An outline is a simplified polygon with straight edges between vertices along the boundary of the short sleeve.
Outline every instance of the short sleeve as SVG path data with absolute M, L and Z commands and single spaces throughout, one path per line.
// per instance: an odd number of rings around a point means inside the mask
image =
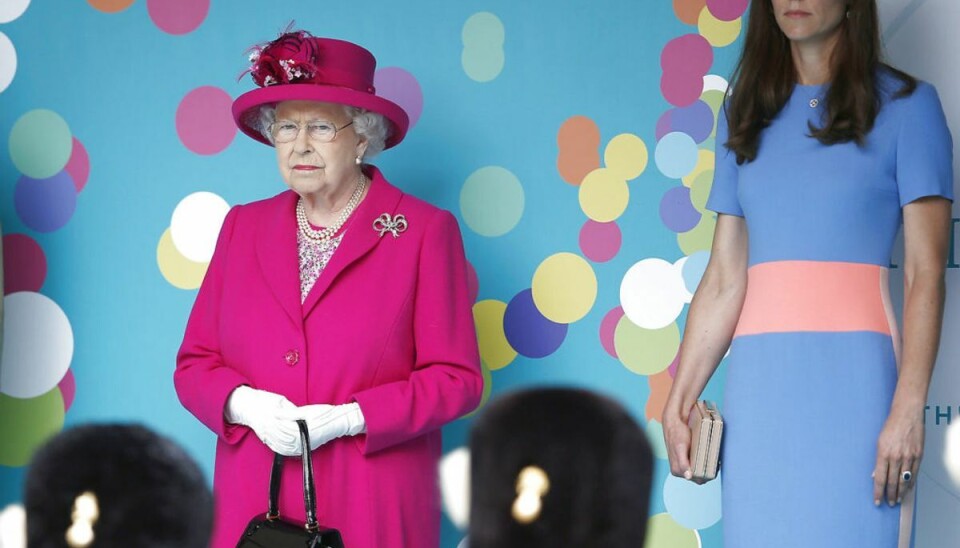
M 896 177 L 901 207 L 923 197 L 938 196 L 953 200 L 953 142 L 937 92 L 932 85 L 921 82 L 912 95 L 899 100 L 904 102 L 896 150 Z
M 736 161 L 736 154 L 725 146 L 728 136 L 728 129 L 725 105 L 718 116 L 716 134 L 714 177 L 706 208 L 715 212 L 743 217 L 744 215 L 738 198 L 738 185 L 739 167 Z

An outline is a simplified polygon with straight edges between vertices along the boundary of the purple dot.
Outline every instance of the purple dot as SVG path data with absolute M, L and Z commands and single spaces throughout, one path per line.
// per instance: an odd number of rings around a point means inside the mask
M 72 370 L 68 369 L 65 375 L 58 385 L 60 389 L 64 402 L 65 412 L 69 410 L 72 405 L 75 398 L 76 387 L 75 378 L 72 372 Z
M 671 378 L 675 378 L 680 359 L 680 355 L 678 350 L 678 352 L 674 359 L 668 367 L 668 371 Z
M 423 96 L 421 88 L 417 80 L 410 72 L 398 67 L 386 67 L 375 72 L 374 83 L 378 94 L 402 107 L 408 115 L 411 129 L 415 126 L 423 110 Z
M 678 233 L 685 232 L 694 229 L 702 216 L 693 206 L 690 199 L 690 189 L 684 186 L 680 186 L 671 189 L 666 192 L 661 200 L 659 212 L 662 220 L 669 229 Z
M 672 118 L 674 109 L 670 109 L 662 114 L 656 123 L 655 132 L 655 137 L 658 142 L 665 135 L 673 131 L 673 125 Z
M 602 346 L 606 352 L 614 358 L 619 358 L 615 346 L 615 332 L 618 324 L 625 314 L 622 307 L 618 306 L 608 312 L 602 320 L 599 333 Z
M 30 228 L 39 232 L 51 232 L 62 228 L 70 219 L 75 211 L 77 199 L 77 191 L 74 181 L 65 169 L 52 177 L 45 179 L 34 179 L 27 176 L 21 176 L 17 182 L 14 194 L 15 209 L 22 222 Z
M 504 316 L 504 329 L 506 337 L 511 346 L 521 355 L 532 358 L 540 358 L 551 354 L 557 350 L 562 343 L 567 332 L 567 325 L 553 322 L 544 317 L 537 308 L 533 300 L 531 289 L 525 289 L 519 293 L 508 303 Z
M 714 126 L 714 117 L 713 112 L 709 105 L 702 101 L 698 100 L 687 106 L 673 109 L 671 119 L 672 131 L 679 131 L 685 133 L 694 139 L 695 142 L 700 143 L 710 136 Z

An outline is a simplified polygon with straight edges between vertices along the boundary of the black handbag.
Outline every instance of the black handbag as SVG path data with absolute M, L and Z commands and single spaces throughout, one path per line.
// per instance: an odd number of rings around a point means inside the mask
M 249 523 L 237 544 L 237 548 L 345 548 L 340 533 L 336 529 L 326 528 L 319 525 L 316 516 L 316 497 L 310 448 L 309 435 L 305 421 L 297 420 L 301 437 L 304 499 L 306 514 L 306 524 L 301 526 L 280 519 L 278 503 L 284 456 L 275 454 L 271 475 L 268 512 L 265 516 L 257 515 Z

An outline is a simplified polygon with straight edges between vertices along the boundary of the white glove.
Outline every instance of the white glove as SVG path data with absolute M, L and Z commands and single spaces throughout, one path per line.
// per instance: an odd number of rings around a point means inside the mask
M 349 404 L 337 405 L 318 404 L 298 407 L 292 410 L 285 410 L 282 414 L 283 418 L 288 420 L 283 423 L 282 428 L 290 435 L 296 435 L 299 439 L 299 430 L 295 422 L 298 418 L 306 421 L 310 437 L 310 448 L 314 450 L 332 440 L 340 437 L 358 435 L 366 432 L 365 420 L 359 405 L 354 402 Z
M 299 434 L 293 434 L 297 427 L 286 414 L 296 410 L 296 406 L 285 397 L 271 392 L 251 388 L 248 386 L 240 386 L 231 393 L 225 407 L 224 415 L 227 422 L 248 426 L 266 446 L 275 452 L 285 456 L 296 456 L 301 454 Z

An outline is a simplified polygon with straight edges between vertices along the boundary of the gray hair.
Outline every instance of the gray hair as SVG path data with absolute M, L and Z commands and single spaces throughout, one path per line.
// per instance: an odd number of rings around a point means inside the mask
M 367 147 L 363 158 L 369 158 L 375 156 L 384 149 L 386 141 L 391 133 L 391 128 L 389 123 L 383 115 L 357 107 L 342 104 L 345 114 L 352 119 L 354 131 L 367 142 Z M 271 144 L 274 144 L 269 128 L 276 118 L 276 105 L 268 104 L 261 105 L 257 124 L 257 128 Z

